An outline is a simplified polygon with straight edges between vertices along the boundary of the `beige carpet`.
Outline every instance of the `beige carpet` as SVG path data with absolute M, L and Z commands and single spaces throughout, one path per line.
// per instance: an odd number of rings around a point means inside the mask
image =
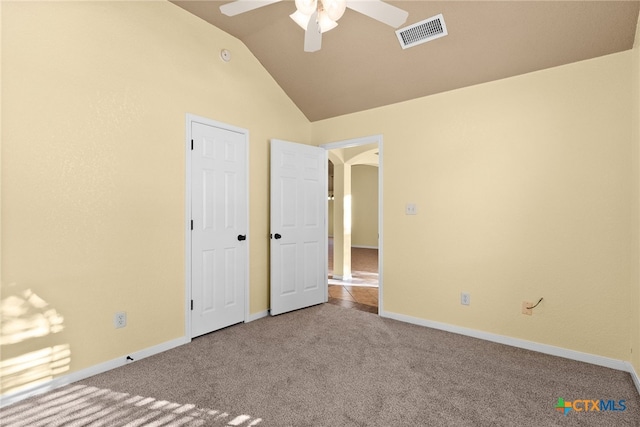
M 622 372 L 390 320 L 359 311 L 324 304 L 307 309 L 234 326 L 196 339 L 191 343 L 5 408 L 0 415 L 5 426 L 306 426 L 640 426 L 640 401 L 629 374 Z M 565 415 L 554 408 L 559 398 L 569 401 L 624 401 L 626 411 L 572 411 Z

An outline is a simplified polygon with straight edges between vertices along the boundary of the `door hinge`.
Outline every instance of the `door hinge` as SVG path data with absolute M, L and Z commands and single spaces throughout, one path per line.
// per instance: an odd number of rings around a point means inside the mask
M 192 138 L 191 143 L 191 150 L 195 149 L 194 148 L 194 141 Z
M 191 310 L 193 310 L 194 302 L 193 300 L 190 301 L 191 305 Z
M 190 225 L 192 231 L 193 229 L 193 220 L 191 220 Z

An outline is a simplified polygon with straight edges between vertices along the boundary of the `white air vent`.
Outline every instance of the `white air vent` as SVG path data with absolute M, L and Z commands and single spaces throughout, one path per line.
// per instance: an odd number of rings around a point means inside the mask
M 442 13 L 438 15 L 427 19 L 401 29 L 396 30 L 396 34 L 403 49 L 411 47 L 446 36 L 448 34 Z

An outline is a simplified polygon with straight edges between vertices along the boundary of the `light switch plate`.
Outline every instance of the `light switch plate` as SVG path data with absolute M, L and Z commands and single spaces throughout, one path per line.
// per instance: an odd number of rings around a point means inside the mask
M 416 204 L 412 203 L 408 203 L 407 202 L 405 211 L 406 215 L 417 215 L 417 208 Z

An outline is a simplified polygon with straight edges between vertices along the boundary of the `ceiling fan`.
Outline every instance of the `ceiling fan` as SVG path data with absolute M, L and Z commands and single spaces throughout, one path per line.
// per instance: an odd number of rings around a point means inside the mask
M 343 15 L 347 7 L 390 26 L 397 28 L 405 22 L 408 16 L 408 12 L 379 0 L 295 0 L 297 11 L 289 16 L 305 30 L 304 48 L 305 52 L 314 52 L 321 49 L 322 33 L 337 27 L 337 22 Z M 228 16 L 233 16 L 281 1 L 282 0 L 237 0 L 220 6 L 221 12 Z

